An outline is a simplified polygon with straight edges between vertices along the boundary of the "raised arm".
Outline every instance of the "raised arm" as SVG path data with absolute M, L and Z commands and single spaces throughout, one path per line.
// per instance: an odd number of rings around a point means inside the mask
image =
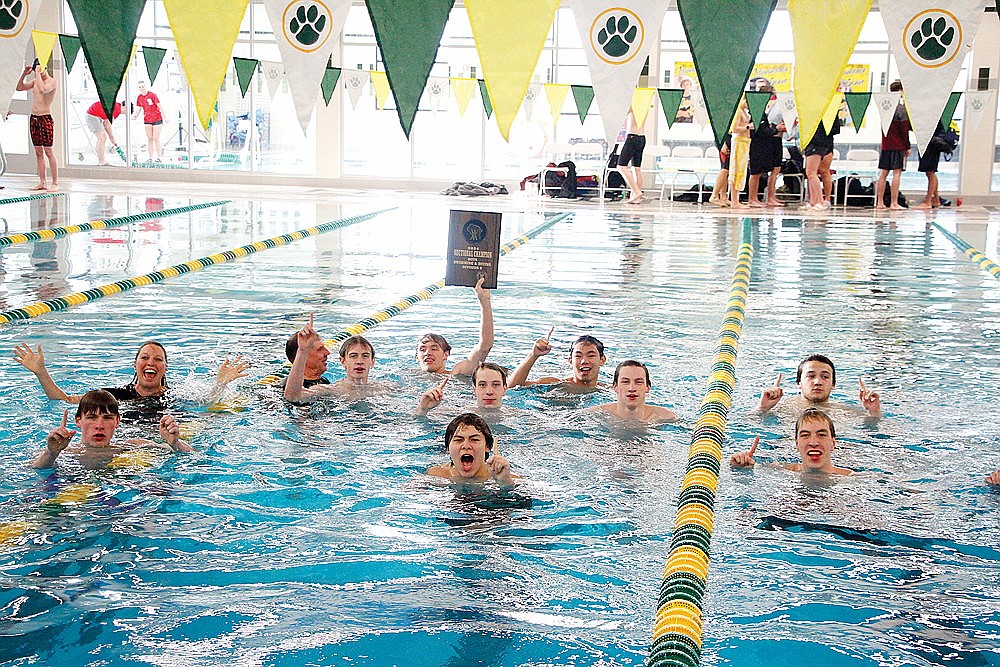
M 314 315 L 310 313 L 310 321 L 297 334 L 298 349 L 290 372 L 285 384 L 284 397 L 287 401 L 298 402 L 312 400 L 316 397 L 316 393 L 310 389 L 304 387 L 304 379 L 305 367 L 311 352 L 324 343 L 313 328 L 314 320 Z
M 757 409 L 758 412 L 765 413 L 769 411 L 780 401 L 783 396 L 783 391 L 780 386 L 781 382 L 783 378 L 783 374 L 779 372 L 774 385 L 764 390 L 761 394 L 760 400 Z
M 40 383 L 47 398 L 54 400 L 60 400 L 72 403 L 79 403 L 81 396 L 77 395 L 73 396 L 69 395 L 57 386 L 45 367 L 45 361 L 42 349 L 40 345 L 34 350 L 27 344 L 21 343 L 14 348 L 14 356 L 16 361 L 34 374 Z
M 541 383 L 546 383 L 552 378 L 547 378 L 537 381 L 527 381 L 529 373 L 537 359 L 551 352 L 552 348 L 549 342 L 549 340 L 555 328 L 553 326 L 547 336 L 536 340 L 531 351 L 527 356 L 515 370 L 508 379 L 508 388 L 512 388 L 518 386 L 524 386 Z
M 64 414 L 60 426 L 48 434 L 46 441 L 46 448 L 40 451 L 32 460 L 30 464 L 32 468 L 41 469 L 45 469 L 52 468 L 56 459 L 63 450 L 65 450 L 72 438 L 77 432 L 67 429 L 68 410 L 64 410 Z
M 474 289 L 481 307 L 480 340 L 470 353 L 468 358 L 457 363 L 452 369 L 452 374 L 463 375 L 471 375 L 487 357 L 494 343 L 494 325 L 490 291 L 483 288 L 484 278 L 480 277 Z
M 176 452 L 192 452 L 193 448 L 186 442 L 180 438 L 180 434 L 179 424 L 172 415 L 166 414 L 161 417 L 159 424 L 159 431 L 160 435 L 171 449 Z
M 246 372 L 250 366 L 249 360 L 240 355 L 238 355 L 231 361 L 228 355 L 218 369 L 214 385 L 209 395 L 207 402 L 212 403 L 218 402 L 224 394 L 227 386 L 236 379 L 243 378 L 249 376 Z
M 859 387 L 859 401 L 868 415 L 868 419 L 876 421 L 882 417 L 880 401 L 880 397 L 878 393 L 872 390 L 868 390 L 862 379 L 858 377 Z
M 443 398 L 444 389 L 451 376 L 446 376 L 442 382 L 424 393 L 419 401 L 416 414 L 420 415 L 424 415 L 439 404 Z
M 33 89 L 34 81 L 29 82 L 25 82 L 25 78 L 33 71 L 31 67 L 25 67 L 21 77 L 16 86 L 16 91 L 25 91 Z
M 514 487 L 515 485 L 508 460 L 499 453 L 499 442 L 497 441 L 494 445 L 491 457 L 487 463 L 490 475 L 499 485 L 503 489 L 508 489 Z

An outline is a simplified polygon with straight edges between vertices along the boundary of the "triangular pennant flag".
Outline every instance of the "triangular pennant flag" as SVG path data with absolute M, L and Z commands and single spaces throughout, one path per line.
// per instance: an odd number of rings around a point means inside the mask
M 38 2 L 27 2 L 23 1 L 4 4 L 3 9 L 5 20 L 0 21 L 0 79 L 0 120 L 5 119 L 17 84 L 23 73 L 23 69 L 17 65 L 23 62 L 26 50 L 27 42 L 31 35 L 37 15 Z
M 795 100 L 794 93 L 790 92 L 776 92 L 777 101 L 782 115 L 782 121 L 789 130 L 795 125 L 797 118 L 797 110 Z
M 342 74 L 351 104 L 352 108 L 356 110 L 358 102 L 369 79 L 370 75 L 368 70 L 355 69 L 351 70 L 345 70 Z
M 632 94 L 651 49 L 659 46 L 662 19 L 669 3 L 662 0 L 618 0 L 610 5 L 606 0 L 570 0 L 588 65 L 607 141 L 616 139 L 623 124 L 632 99 Z
M 418 108 L 421 95 L 425 87 L 439 47 L 443 33 L 455 0 L 423 0 L 416 2 L 409 0 L 367 0 L 368 10 L 385 67 L 385 72 L 396 101 L 397 114 L 404 133 L 408 138 Z M 484 101 L 489 98 L 484 94 Z
M 634 90 L 631 100 L 630 107 L 633 113 L 637 127 L 642 128 L 644 125 L 656 91 L 654 88 L 642 87 Z
M 581 124 L 585 122 L 587 116 L 595 95 L 594 90 L 592 86 L 578 85 L 571 85 L 571 88 Z
M 710 120 L 708 109 L 704 97 L 700 89 L 690 90 L 690 99 L 692 115 L 694 122 L 698 124 L 703 130 Z M 728 125 L 725 131 L 728 132 Z
M 341 68 L 336 68 L 328 66 L 321 82 L 321 88 L 324 100 L 326 106 L 329 106 L 331 100 L 341 73 Z
M 391 91 L 387 77 L 385 72 L 380 70 L 371 70 L 369 76 L 375 93 L 376 105 L 376 109 L 380 110 L 384 109 L 387 100 Z
M 888 129 L 901 98 L 901 92 L 886 92 L 884 93 L 872 93 L 872 99 L 879 114 L 881 131 L 884 135 Z
M 955 111 L 962 95 L 962 92 L 952 92 L 947 103 L 940 119 L 940 124 L 946 129 L 949 127 L 953 119 Z
M 441 77 L 430 77 L 427 84 L 426 89 L 428 97 L 428 101 L 432 112 L 437 112 L 448 88 L 449 82 L 447 78 Z
M 242 97 L 245 97 L 253 76 L 257 71 L 260 61 L 256 59 L 237 57 L 233 57 L 233 63 Z
M 758 124 L 764 115 L 771 97 L 771 93 L 763 91 L 747 91 L 746 96 L 752 123 Z
M 568 84 L 556 84 L 546 83 L 543 87 L 547 101 L 548 101 L 553 121 L 553 126 L 557 125 L 565 100 L 570 88 Z
M 282 63 L 277 61 L 260 61 L 262 70 L 269 95 L 272 100 L 276 94 L 280 83 L 285 73 Z
M 314 0 L 264 0 L 264 4 L 284 67 L 285 74 L 298 120 L 305 134 L 317 102 L 317 93 L 331 55 L 335 50 L 352 2 L 348 0 L 337 0 L 324 3 Z
M 997 91 L 993 91 L 970 91 L 966 93 L 965 115 L 963 119 L 966 133 L 975 134 L 986 117 L 995 118 Z
M 58 38 L 58 33 L 34 30 L 32 32 L 32 39 L 35 51 L 35 55 L 39 60 L 42 67 L 47 69 L 49 60 Z
M 671 128 L 683 98 L 685 90 L 681 89 L 659 89 L 658 92 L 661 107 L 668 125 L 668 129 Z
M 845 98 L 855 131 L 860 131 L 866 111 L 871 101 L 871 92 L 844 92 Z
M 523 100 L 561 0 L 466 0 L 465 4 L 490 97 L 496 113 L 498 127 L 504 139 L 508 141 L 510 127 Z
M 201 126 L 206 129 L 214 111 L 220 88 L 225 78 L 232 53 L 249 0 L 202 0 L 196 3 L 189 0 L 162 0 L 174 36 L 176 48 L 187 78 Z M 211 35 L 211 39 L 206 39 L 206 35 Z
M 149 84 L 152 88 L 154 84 L 167 50 L 163 48 L 147 46 L 142 47 L 143 56 L 148 77 Z
M 766 28 L 777 0 L 744 0 L 738 3 L 707 2 L 703 0 L 678 0 L 678 7 L 700 83 L 705 106 L 711 123 L 717 146 L 721 148 L 739 103 Z M 733 35 L 739 35 L 740 39 L 732 39 Z
M 534 108 L 535 101 L 539 99 L 542 93 L 542 85 L 539 83 L 532 83 L 528 88 L 526 92 L 522 107 L 525 119 L 530 121 Z
M 909 0 L 879 0 L 879 7 L 903 86 L 911 126 L 916 137 L 918 151 L 923 153 L 935 131 L 966 56 L 970 50 L 986 8 L 987 0 L 940 0 L 930 5 Z
M 793 85 L 799 117 L 800 142 L 803 147 L 809 144 L 840 83 L 842 74 L 856 45 L 862 28 L 871 8 L 872 0 L 826 0 L 819 2 L 812 0 L 788 0 L 787 5 L 793 35 L 795 62 Z
M 832 98 L 822 116 L 822 120 L 824 127 L 828 132 L 833 129 L 834 125 L 838 118 L 842 103 L 841 93 L 836 93 Z
M 465 77 L 451 77 L 451 84 L 459 110 L 460 116 L 464 116 L 469 103 L 477 85 L 477 79 Z
M 59 34 L 59 41 L 67 73 L 71 73 L 81 46 L 78 36 Z
M 487 119 L 491 117 L 493 112 L 493 108 L 484 79 L 479 79 L 478 81 L 481 97 L 486 115 Z

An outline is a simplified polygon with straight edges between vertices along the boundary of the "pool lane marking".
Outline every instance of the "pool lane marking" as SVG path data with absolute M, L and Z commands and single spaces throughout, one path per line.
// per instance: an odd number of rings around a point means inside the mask
M 18 244 L 22 244 L 39 241 L 49 241 L 65 237 L 71 234 L 99 229 L 113 228 L 144 220 L 176 215 L 201 209 L 223 205 L 232 200 L 223 200 L 214 202 L 192 205 L 101 220 L 96 220 L 86 223 L 63 226 L 0 237 L 0 248 Z
M 977 264 L 985 271 L 989 273 L 1000 281 L 1000 266 L 991 260 L 983 253 L 956 235 L 945 229 L 936 222 L 930 223 L 956 245 L 973 262 Z
M 361 334 L 384 322 L 419 302 L 430 299 L 434 293 L 444 287 L 445 279 L 443 278 L 414 293 L 405 297 L 381 310 L 349 326 L 337 333 L 331 338 L 324 341 L 324 345 L 329 347 L 343 341 L 352 336 Z M 500 256 L 504 256 L 554 225 L 572 215 L 570 211 L 553 217 L 500 247 Z M 267 375 L 258 380 L 258 384 L 272 385 L 281 382 L 287 372 L 288 363 L 285 373 Z
M 260 251 L 282 246 L 292 242 L 338 229 L 372 218 L 379 214 L 392 209 L 390 208 L 325 223 L 313 227 L 282 235 L 162 269 L 151 273 L 50 300 L 33 304 L 26 307 L 0 313 L 0 325 L 31 318 L 54 311 L 63 310 L 110 295 L 130 290 L 136 287 L 154 284 L 187 273 L 198 271 L 209 266 L 226 263 Z
M 727 308 L 717 342 L 715 357 L 692 437 L 686 473 L 682 482 L 670 553 L 664 570 L 650 650 L 650 667 L 696 667 L 700 662 L 702 639 L 702 602 L 707 585 L 710 545 L 714 524 L 714 504 L 719 472 L 722 464 L 722 446 L 735 386 L 735 364 L 745 311 L 753 254 L 751 241 L 752 225 L 750 219 L 744 217 L 741 243 L 732 280 Z
M 0 199 L 0 205 L 9 204 L 55 197 L 60 196 L 65 196 L 65 193 L 59 192 L 54 192 L 48 193 L 22 196 L 4 199 Z

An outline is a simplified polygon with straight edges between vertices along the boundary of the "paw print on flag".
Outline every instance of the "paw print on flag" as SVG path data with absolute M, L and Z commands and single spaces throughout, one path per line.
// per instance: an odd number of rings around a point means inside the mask
M 27 4 L 29 0 L 0 0 L 0 37 L 10 38 L 19 34 L 24 25 L 28 15 L 28 9 Z
M 903 32 L 903 41 L 906 54 L 914 63 L 923 68 L 930 69 L 941 67 L 951 62 L 958 53 L 962 45 L 962 27 L 956 16 L 944 9 L 928 9 L 918 13 L 910 19 Z
M 630 10 L 623 8 L 612 8 L 600 13 L 593 22 L 590 33 L 590 46 L 600 59 L 608 64 L 619 65 L 626 64 L 642 51 L 645 40 L 645 29 L 639 16 Z
M 286 41 L 298 50 L 307 53 L 312 53 L 324 45 L 332 32 L 333 23 L 331 11 L 319 0 L 296 0 L 287 5 L 283 14 L 283 34 Z

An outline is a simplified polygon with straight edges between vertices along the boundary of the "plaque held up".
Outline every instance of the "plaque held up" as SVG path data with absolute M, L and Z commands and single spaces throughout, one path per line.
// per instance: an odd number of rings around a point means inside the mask
M 494 290 L 497 286 L 500 252 L 500 236 L 501 214 L 496 212 L 464 211 L 452 210 L 450 216 L 450 226 L 445 281 L 446 285 L 474 287 L 481 275 L 485 278 L 483 288 Z

